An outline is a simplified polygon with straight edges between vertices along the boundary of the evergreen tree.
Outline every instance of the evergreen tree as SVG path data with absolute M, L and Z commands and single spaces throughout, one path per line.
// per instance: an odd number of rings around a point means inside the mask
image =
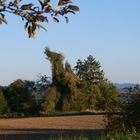
M 77 62 L 77 64 L 74 68 L 77 75 L 81 80 L 85 80 L 86 81 L 90 84 L 95 84 L 103 82 L 105 80 L 104 77 L 104 73 L 102 69 L 101 71 L 101 66 L 99 62 L 97 61 L 96 60 L 92 55 L 90 55 L 87 57 L 88 58 L 83 61 L 79 59 Z

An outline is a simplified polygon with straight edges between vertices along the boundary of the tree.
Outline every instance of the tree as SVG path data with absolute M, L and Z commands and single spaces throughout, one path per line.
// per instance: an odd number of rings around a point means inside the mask
M 2 91 L 0 89 L 0 116 L 6 115 L 9 111 L 6 99 L 5 98 Z
M 47 96 L 51 97 L 54 96 L 50 94 L 53 93 L 51 94 L 55 93 L 57 97 L 57 100 L 55 104 L 55 109 L 60 110 L 62 109 L 62 98 L 63 98 L 62 96 L 64 92 L 64 85 L 63 81 L 64 77 L 64 67 L 63 63 L 64 57 L 63 58 L 62 54 L 51 51 L 49 48 L 45 48 L 45 52 L 44 52 L 47 57 L 47 58 L 50 62 L 52 66 L 52 84 L 51 89 L 49 93 L 48 92 L 46 93 L 50 95 Z M 51 98 L 52 100 L 55 98 Z M 52 102 L 54 102 L 53 100 Z
M 113 109 L 118 107 L 119 95 L 119 93 L 115 87 L 111 84 L 105 81 L 104 76 L 103 70 L 100 70 L 100 63 L 94 59 L 91 55 L 83 62 L 79 59 L 75 68 L 77 73 L 77 75 L 76 75 L 68 62 L 65 63 L 63 62 L 64 58 L 61 53 L 57 53 L 52 51 L 47 48 L 46 47 L 45 52 L 47 59 L 51 62 L 52 66 L 52 84 L 50 88 L 49 92 L 47 92 L 43 106 L 49 110 L 67 111 L 74 110 L 78 111 L 77 110 L 81 111 L 82 110 L 89 109 L 93 110 L 94 109 L 103 110 L 114 111 Z
M 120 110 L 121 98 L 120 94 L 116 87 L 113 84 L 109 83 L 105 82 L 107 83 L 103 83 L 99 85 L 100 92 L 99 96 L 96 97 L 97 102 L 96 104 L 96 108 L 102 110 L 104 110 L 110 112 L 115 112 Z
M 23 81 L 19 79 L 17 80 L 11 84 L 10 85 L 8 88 L 9 101 L 8 99 L 8 101 L 10 109 L 12 113 L 22 113 L 26 115 L 27 114 L 33 114 L 31 115 L 38 113 L 37 110 L 38 112 L 37 105 L 35 99 L 35 98 L 32 94 L 32 88 L 31 90 L 32 84 L 32 82 L 27 81 Z
M 45 75 L 40 75 L 39 73 L 38 78 L 38 79 L 35 83 L 35 89 L 37 92 L 41 92 L 45 90 L 51 85 L 51 81 L 50 78 Z
M 88 108 L 91 110 L 98 110 L 102 108 L 98 108 L 99 106 L 98 107 L 99 101 L 98 99 L 102 96 L 101 95 L 100 89 L 98 85 L 91 85 L 88 90 L 89 90 L 88 97 Z
M 44 97 L 43 100 L 43 101 L 41 105 L 41 109 L 43 112 L 44 113 L 54 112 L 56 108 L 56 105 L 59 99 L 58 95 L 59 96 L 60 95 L 57 90 L 56 87 L 53 86 L 47 90 L 46 91 L 46 92 L 43 97 Z
M 63 91 L 62 106 L 62 110 L 65 111 L 69 111 L 73 109 L 73 103 L 74 105 L 77 99 L 78 92 L 77 83 L 78 79 L 71 67 L 71 66 L 67 61 L 65 64 L 64 78 L 63 81 Z
M 57 3 L 58 3 L 56 7 L 53 7 L 53 3 L 51 3 L 52 0 L 37 0 L 35 3 L 31 2 L 25 3 L 24 0 L 0 0 L 0 24 L 4 23 L 7 24 L 6 18 L 5 17 L 6 13 L 8 13 L 16 15 L 20 17 L 21 17 L 22 20 L 25 21 L 25 28 L 28 32 L 29 37 L 34 37 L 36 32 L 36 29 L 43 28 L 41 29 L 47 30 L 39 23 L 48 22 L 49 20 L 48 16 L 50 15 L 54 22 L 58 23 L 59 21 L 58 17 L 61 16 L 63 16 L 68 24 L 68 20 L 69 20 L 67 16 L 68 13 L 73 13 L 74 15 L 76 11 L 79 11 L 79 7 L 76 6 L 72 4 L 73 3 L 69 0 L 58 0 Z M 38 5 L 37 2 L 38 1 Z
M 70 110 L 70 104 L 67 103 L 70 102 L 72 104 L 76 95 L 77 87 L 76 85 L 77 81 L 77 77 L 74 73 L 69 63 L 67 61 L 64 66 L 63 62 L 64 58 L 62 54 L 61 53 L 57 53 L 49 50 L 49 48 L 47 48 L 45 49 L 45 53 L 46 55 L 48 60 L 51 62 L 52 66 L 52 87 L 50 88 L 54 88 L 55 86 L 55 92 L 57 96 L 58 99 L 57 100 L 55 108 L 57 110 L 68 110 L 68 107 Z M 50 94 L 49 97 L 51 97 Z M 54 93 L 53 91 L 52 93 Z
M 51 51 L 50 50 L 50 49 L 46 47 L 45 50 L 45 52 L 44 52 L 47 57 L 47 59 L 51 62 L 52 66 L 52 84 L 59 85 L 60 85 L 61 82 L 60 82 L 62 78 L 64 75 L 64 69 L 63 62 L 64 58 L 62 54 Z
M 97 61 L 95 59 L 92 55 L 90 55 L 87 57 L 88 58 L 83 61 L 79 59 L 78 60 L 76 66 L 75 65 L 74 69 L 77 75 L 81 80 L 85 80 L 86 81 L 90 84 L 96 84 L 104 81 L 105 80 L 104 78 L 104 74 L 103 70 L 100 69 L 101 67 L 100 63 Z

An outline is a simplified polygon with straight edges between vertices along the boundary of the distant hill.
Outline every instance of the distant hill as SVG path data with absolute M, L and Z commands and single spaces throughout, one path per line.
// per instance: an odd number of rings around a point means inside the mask
M 137 84 L 131 83 L 114 83 L 117 88 L 121 90 L 122 89 L 126 87 L 133 87 Z M 139 85 L 140 85 L 140 84 L 139 83 Z

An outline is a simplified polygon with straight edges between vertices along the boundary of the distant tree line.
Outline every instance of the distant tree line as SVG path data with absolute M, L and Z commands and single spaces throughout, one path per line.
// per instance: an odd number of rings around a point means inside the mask
M 64 58 L 62 54 L 51 51 L 49 48 L 46 48 L 44 53 L 45 53 L 47 60 L 49 60 L 51 64 L 52 78 L 48 78 L 47 76 L 40 76 L 37 81 L 31 81 L 18 79 L 6 87 L 0 87 L 0 116 L 2 117 L 27 116 L 31 116 L 59 112 L 85 111 L 98 111 L 96 110 L 105 111 L 110 111 L 112 112 L 119 111 L 121 99 L 120 94 L 116 87 L 111 83 L 104 77 L 104 73 L 99 62 L 90 54 L 85 60 L 77 60 L 76 66 L 73 68 L 71 68 L 71 65 L 67 62 L 64 63 Z

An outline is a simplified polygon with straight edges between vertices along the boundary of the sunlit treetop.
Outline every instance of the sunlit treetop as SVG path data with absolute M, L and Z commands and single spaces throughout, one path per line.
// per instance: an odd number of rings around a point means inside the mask
M 20 17 L 25 23 L 25 28 L 27 31 L 30 39 L 30 37 L 34 37 L 36 33 L 36 29 L 41 29 L 39 28 L 46 30 L 46 28 L 40 23 L 49 22 L 48 15 L 50 15 L 53 21 L 57 23 L 59 22 L 59 17 L 61 16 L 65 18 L 66 23 L 70 22 L 69 21 L 67 14 L 70 13 L 74 14 L 79 11 L 79 7 L 73 4 L 71 0 L 56 0 L 57 2 L 57 6 L 53 7 L 54 3 L 50 0 L 36 0 L 34 3 L 29 1 L 29 3 L 28 3 L 23 0 L 0 0 L 0 24 L 4 23 L 7 24 L 6 15 L 6 13 L 8 13 L 16 15 Z

